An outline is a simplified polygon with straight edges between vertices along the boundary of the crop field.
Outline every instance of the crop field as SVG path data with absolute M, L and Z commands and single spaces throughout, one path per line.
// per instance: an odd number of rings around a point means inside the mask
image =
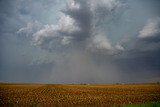
M 78 107 L 76 106 L 81 107 L 79 106 L 86 107 L 113 107 L 121 106 L 129 104 L 143 104 L 153 102 L 160 102 L 160 85 L 158 84 L 112 84 L 108 85 L 85 84 L 80 85 L 76 84 L 20 84 L 4 83 L 0 83 L 0 107 Z

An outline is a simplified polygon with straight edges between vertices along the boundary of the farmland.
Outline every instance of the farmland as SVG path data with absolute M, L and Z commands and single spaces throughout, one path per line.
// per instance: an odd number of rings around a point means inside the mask
M 105 85 L 101 84 L 95 85 L 97 84 L 81 84 L 83 85 L 77 84 L 22 84 L 4 83 L 0 83 L 0 106 L 3 107 L 13 106 L 16 107 L 24 107 L 22 106 L 29 107 L 63 107 L 63 106 L 67 107 L 84 106 L 88 107 L 99 106 L 105 107 L 120 106 L 127 104 L 138 104 L 154 102 L 160 102 L 160 85 L 158 84 L 111 84 Z

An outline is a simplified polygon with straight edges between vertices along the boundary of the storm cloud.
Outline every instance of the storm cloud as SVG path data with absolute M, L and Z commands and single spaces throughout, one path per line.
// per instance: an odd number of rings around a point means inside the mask
M 114 83 L 123 82 L 127 83 L 132 82 L 154 82 L 160 80 L 160 64 L 159 60 L 160 48 L 160 15 L 158 12 L 159 8 L 158 4 L 158 0 L 149 1 L 137 0 L 133 1 L 129 0 L 66 0 L 59 1 L 57 0 L 23 1 L 16 0 L 14 1 L 9 1 L 1 0 L 0 3 L 1 7 L 0 16 L 0 31 L 1 35 L 0 40 L 1 47 L 0 58 L 1 59 L 0 66 L 0 80 L 3 81 L 28 82 L 59 83 Z
M 111 44 L 108 39 L 106 34 L 101 30 L 100 29 L 103 18 L 108 17 L 120 10 L 125 5 L 116 0 L 110 0 L 98 2 L 87 0 L 89 1 L 83 0 L 80 1 L 76 0 L 69 0 L 66 4 L 65 8 L 61 11 L 63 14 L 60 19 L 56 25 L 44 25 L 44 27 L 33 34 L 33 40 L 34 44 L 39 46 L 45 49 L 47 49 L 51 50 L 55 48 L 55 45 L 74 45 L 78 46 L 78 45 L 82 46 L 83 43 L 83 49 L 94 52 L 101 51 L 112 54 L 116 53 L 125 49 L 119 44 L 116 45 L 116 47 Z M 23 32 L 24 29 L 28 29 L 28 24 L 26 28 L 22 28 L 17 32 Z M 59 44 L 56 43 L 59 42 Z

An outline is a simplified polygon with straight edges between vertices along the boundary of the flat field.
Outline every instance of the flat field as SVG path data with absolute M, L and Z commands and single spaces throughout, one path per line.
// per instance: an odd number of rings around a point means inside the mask
M 20 84 L 4 83 L 0 83 L 0 107 L 78 107 L 76 106 L 81 107 L 79 106 L 86 107 L 106 107 L 121 106 L 127 104 L 138 104 L 154 102 L 160 102 L 160 84 L 113 84 L 103 85 L 97 84 L 99 85 L 93 84 L 84 84 L 80 85 L 76 84 Z

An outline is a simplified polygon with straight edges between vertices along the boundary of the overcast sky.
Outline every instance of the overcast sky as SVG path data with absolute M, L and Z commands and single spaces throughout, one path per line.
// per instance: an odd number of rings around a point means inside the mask
M 132 83 L 155 82 L 160 81 L 160 5 L 160 0 L 0 0 L 0 81 L 9 82 L 41 83 Z

